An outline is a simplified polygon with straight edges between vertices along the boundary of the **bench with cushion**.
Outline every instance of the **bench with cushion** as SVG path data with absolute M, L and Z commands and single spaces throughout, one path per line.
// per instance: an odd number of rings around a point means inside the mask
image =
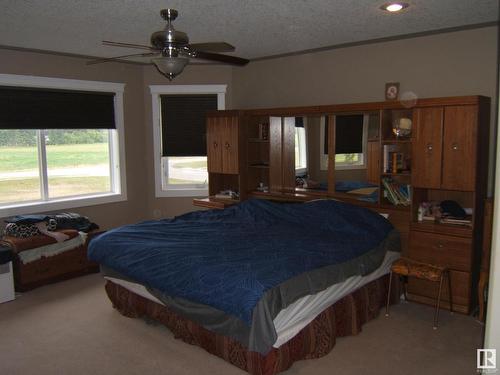
M 70 237 L 66 241 L 58 243 L 53 237 L 41 234 L 25 238 L 6 236 L 2 237 L 2 242 L 10 247 L 14 255 L 13 263 L 15 287 L 16 291 L 23 292 L 47 284 L 90 273 L 99 272 L 99 266 L 87 259 L 87 243 L 97 232 L 83 233 L 73 229 L 57 230 Z

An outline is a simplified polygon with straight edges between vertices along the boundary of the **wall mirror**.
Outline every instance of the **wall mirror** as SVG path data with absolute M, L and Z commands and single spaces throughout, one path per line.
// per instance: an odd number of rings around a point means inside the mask
M 354 197 L 375 201 L 378 199 L 378 169 L 378 152 L 371 152 L 371 144 L 378 141 L 379 133 L 380 116 L 378 112 L 349 113 L 332 116 L 323 115 L 294 117 L 294 151 L 296 186 L 296 191 L 303 192 L 328 192 L 329 184 L 335 184 L 335 192 L 358 194 Z M 329 179 L 329 142 L 335 143 L 335 172 L 330 174 L 331 183 Z M 333 121 L 335 126 L 330 126 L 329 121 Z M 333 128 L 334 134 L 330 134 Z

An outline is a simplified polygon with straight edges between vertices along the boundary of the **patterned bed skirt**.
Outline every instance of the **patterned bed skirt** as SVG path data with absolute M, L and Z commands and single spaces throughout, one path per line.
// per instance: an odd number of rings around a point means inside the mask
M 214 333 L 189 320 L 178 315 L 164 306 L 151 301 L 107 280 L 105 289 L 114 306 L 122 315 L 133 318 L 146 317 L 157 321 L 168 327 L 174 334 L 175 338 L 180 339 L 190 344 L 196 345 L 253 375 L 273 375 L 290 368 L 295 361 L 305 359 L 319 358 L 329 353 L 335 345 L 336 337 L 340 337 L 358 334 L 361 330 L 362 325 L 378 316 L 380 308 L 385 305 L 387 296 L 388 274 L 369 283 L 343 298 L 325 310 L 303 329 L 293 338 L 279 348 L 274 348 L 265 356 L 256 352 L 248 351 L 238 342 L 228 337 Z M 393 288 L 392 302 L 397 300 L 398 288 Z

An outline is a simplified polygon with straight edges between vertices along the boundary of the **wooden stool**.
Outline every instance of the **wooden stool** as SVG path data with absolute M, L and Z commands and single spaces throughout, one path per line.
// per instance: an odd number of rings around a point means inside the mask
M 387 299 L 386 310 L 386 316 L 389 316 L 389 304 L 391 292 L 393 274 L 397 274 L 401 277 L 414 277 L 434 282 L 439 282 L 439 288 L 436 303 L 436 308 L 434 316 L 434 324 L 433 328 L 437 330 L 442 286 L 444 279 L 448 278 L 448 287 L 450 303 L 450 312 L 452 312 L 452 306 L 451 279 L 447 268 L 415 261 L 407 258 L 401 258 L 392 263 L 390 277 Z M 406 282 L 404 282 L 404 295 L 406 300 Z

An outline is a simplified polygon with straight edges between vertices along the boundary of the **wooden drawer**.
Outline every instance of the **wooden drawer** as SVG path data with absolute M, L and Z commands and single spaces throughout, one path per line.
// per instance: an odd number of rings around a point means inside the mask
M 457 270 L 470 272 L 472 265 L 472 243 L 471 239 L 467 238 L 415 231 L 410 231 L 409 257 L 415 260 L 436 265 L 446 266 L 452 269 Z
M 471 274 L 467 272 L 454 271 L 450 271 L 453 305 L 453 310 L 465 313 L 469 313 L 471 292 Z M 434 305 L 435 304 L 439 286 L 439 283 L 429 281 L 410 277 L 408 280 L 408 287 L 409 299 Z M 447 281 L 445 280 L 442 291 L 442 295 L 443 307 L 449 307 L 449 297 Z

